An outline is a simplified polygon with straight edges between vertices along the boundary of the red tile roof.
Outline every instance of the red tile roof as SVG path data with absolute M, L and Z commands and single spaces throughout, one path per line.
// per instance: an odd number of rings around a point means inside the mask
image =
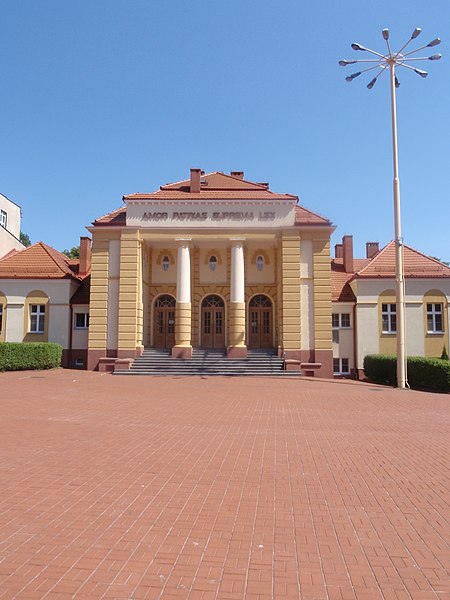
M 352 290 L 349 284 L 350 280 L 355 276 L 355 272 L 365 267 L 370 261 L 370 259 L 354 259 L 353 262 L 355 271 L 349 273 L 345 272 L 342 259 L 331 259 L 331 277 L 332 301 L 337 302 L 354 302 L 356 299 Z
M 211 200 L 215 201 L 238 200 L 283 200 L 298 201 L 298 197 L 290 194 L 278 194 L 270 191 L 268 184 L 251 182 L 238 177 L 218 172 L 214 172 L 206 175 L 202 175 L 201 180 L 200 193 L 190 193 L 190 180 L 186 180 L 161 186 L 159 190 L 149 193 L 136 193 L 123 196 L 125 202 L 134 200 L 175 201 L 183 200 L 196 201 Z M 331 222 L 327 219 L 297 204 L 295 208 L 295 226 L 315 225 L 332 226 Z M 126 223 L 126 207 L 122 207 L 95 220 L 93 224 L 97 226 L 109 226 L 114 225 L 123 227 Z
M 317 214 L 309 210 L 302 206 L 298 205 L 295 208 L 295 226 L 309 225 L 313 225 L 332 226 L 332 223 L 328 219 Z
M 258 183 L 252 182 L 233 176 L 218 172 L 215 172 L 201 176 L 200 192 L 196 193 L 190 193 L 190 180 L 186 180 L 161 186 L 159 190 L 151 193 L 135 193 L 124 196 L 125 201 L 134 199 L 177 200 L 222 200 L 235 199 L 239 200 L 254 199 L 266 199 L 293 200 L 298 197 L 288 194 L 278 194 L 270 191 L 267 183 Z
M 403 245 L 404 269 L 404 274 L 405 278 L 450 278 L 450 268 L 439 261 L 420 252 L 408 246 Z M 358 278 L 388 278 L 395 277 L 395 243 L 392 241 L 386 246 L 371 260 L 367 266 L 359 271 L 356 276 Z
M 71 277 L 78 279 L 69 266 L 69 259 L 63 254 L 47 245 L 42 242 L 37 242 L 31 246 L 13 254 L 3 258 L 0 261 L 0 279 L 16 278 L 20 279 L 25 278 L 46 278 L 57 279 Z
M 93 225 L 97 226 L 98 225 L 103 225 L 112 226 L 110 225 L 119 226 L 126 226 L 126 206 L 123 206 L 101 217 L 100 217 L 93 222 Z
M 353 259 L 354 272 L 348 273 L 344 271 L 342 258 L 331 259 L 331 270 L 332 302 L 351 302 L 356 300 L 350 285 L 351 280 L 377 278 L 390 278 L 395 279 L 395 244 L 393 240 L 371 259 Z M 427 256 L 408 246 L 404 246 L 404 270 L 405 278 L 450 278 L 450 267 L 431 257 Z

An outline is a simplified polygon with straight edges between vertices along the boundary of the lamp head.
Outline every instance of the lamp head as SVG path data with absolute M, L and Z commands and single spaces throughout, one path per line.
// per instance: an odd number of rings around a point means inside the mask
M 427 47 L 433 47 L 439 45 L 441 43 L 441 39 L 440 38 L 436 38 L 433 40 L 428 44 L 427 43 Z
M 435 54 L 437 55 L 433 55 L 429 57 L 428 56 L 428 60 L 437 60 L 441 59 L 442 55 L 440 54 Z
M 361 72 L 357 72 L 353 74 L 352 74 L 344 79 L 346 79 L 346 81 L 350 82 L 355 78 L 361 75 Z
M 370 89 L 372 89 L 375 84 L 377 80 L 376 76 L 375 78 L 374 78 L 367 84 L 367 88 Z
M 416 39 L 420 34 L 421 32 L 421 28 L 415 28 L 415 29 L 412 34 L 411 37 L 412 40 Z
M 338 64 L 343 67 L 352 64 L 354 64 L 358 61 L 354 60 L 340 60 Z
M 421 70 L 416 68 L 415 70 L 414 68 L 415 73 L 416 73 L 422 77 L 422 78 L 426 78 L 428 76 L 428 72 Z
M 356 50 L 365 51 L 366 49 L 366 48 L 357 43 L 352 43 L 351 45 L 352 49 Z
M 382 35 L 385 40 L 388 40 L 389 38 L 389 29 L 386 28 L 382 30 Z

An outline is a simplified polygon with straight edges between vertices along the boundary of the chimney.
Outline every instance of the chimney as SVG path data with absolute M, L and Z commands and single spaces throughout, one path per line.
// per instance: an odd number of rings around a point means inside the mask
M 191 168 L 190 171 L 190 192 L 193 193 L 200 193 L 201 179 L 201 173 L 202 173 L 201 169 L 195 168 Z
M 84 277 L 90 273 L 91 265 L 91 239 L 86 236 L 80 236 L 80 248 L 79 269 L 78 273 L 80 277 Z
M 343 253 L 343 261 L 344 269 L 346 273 L 350 273 L 354 272 L 353 263 L 353 236 L 347 235 L 342 237 Z
M 366 258 L 370 259 L 377 255 L 379 252 L 379 243 L 377 242 L 367 242 L 366 245 Z
M 335 245 L 335 258 L 343 258 L 343 244 L 341 243 Z
M 244 172 L 242 171 L 231 171 L 230 174 L 232 176 L 242 180 L 243 178 L 244 180 Z

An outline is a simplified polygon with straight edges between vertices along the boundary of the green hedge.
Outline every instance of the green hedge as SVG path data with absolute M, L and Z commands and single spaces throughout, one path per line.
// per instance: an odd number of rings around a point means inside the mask
M 2 342 L 0 345 L 0 371 L 27 370 L 35 370 L 55 368 L 61 366 L 62 348 L 59 344 L 53 343 L 18 343 Z
M 444 392 L 450 392 L 450 362 L 437 358 L 407 357 L 407 374 L 409 386 L 413 389 L 426 389 Z M 398 384 L 396 375 L 397 361 L 396 356 L 388 355 L 375 354 L 373 355 L 367 355 L 364 359 L 364 369 L 366 377 L 370 380 L 378 383 L 394 385 Z

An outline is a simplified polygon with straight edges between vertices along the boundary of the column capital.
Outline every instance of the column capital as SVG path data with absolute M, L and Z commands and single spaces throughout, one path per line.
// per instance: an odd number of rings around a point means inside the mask
M 229 241 L 233 243 L 235 245 L 242 245 L 246 240 L 246 238 L 242 237 L 232 237 L 234 238 L 229 238 Z

